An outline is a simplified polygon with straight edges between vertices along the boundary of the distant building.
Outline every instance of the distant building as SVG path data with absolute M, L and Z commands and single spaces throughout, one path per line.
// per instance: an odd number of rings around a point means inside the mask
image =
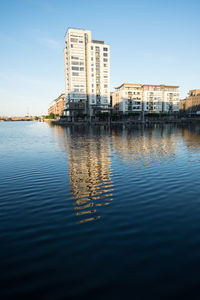
M 91 31 L 82 29 L 77 29 L 69 28 L 66 35 L 65 40 L 64 60 L 65 76 L 66 102 L 65 115 L 70 116 L 75 115 L 80 112 L 92 116 L 97 108 L 101 110 L 107 109 L 110 103 L 110 47 L 102 41 L 92 40 L 91 37 Z
M 180 101 L 180 109 L 183 113 L 184 112 L 191 114 L 200 114 L 200 89 L 196 89 L 194 90 L 190 90 L 187 97 L 184 99 Z
M 116 110 L 124 113 L 137 112 L 142 112 L 140 111 L 156 113 L 165 112 L 178 112 L 179 108 L 180 94 L 178 90 L 179 86 L 158 85 L 138 84 L 132 84 L 124 83 L 115 90 L 112 94 L 112 107 Z
M 63 112 L 65 105 L 65 95 L 64 93 L 62 94 L 57 98 L 50 103 L 48 110 L 48 114 L 54 113 L 52 114 L 56 115 L 62 115 L 63 113 Z

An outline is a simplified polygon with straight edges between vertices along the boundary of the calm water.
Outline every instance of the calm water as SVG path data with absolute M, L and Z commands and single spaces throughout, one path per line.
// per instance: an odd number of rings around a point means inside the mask
M 1 284 L 0 299 L 23 297 L 30 300 L 30 294 L 35 299 L 195 299 L 199 299 L 200 269 L 200 128 L 183 129 L 170 126 L 150 129 L 115 130 L 51 127 L 45 123 L 23 122 L 0 122 L 0 280 Z

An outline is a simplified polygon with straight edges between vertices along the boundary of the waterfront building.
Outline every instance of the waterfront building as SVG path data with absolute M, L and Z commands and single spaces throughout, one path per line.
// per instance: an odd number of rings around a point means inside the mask
M 137 84 L 132 84 L 124 83 L 115 89 L 117 90 L 112 93 L 112 106 L 114 110 L 119 111 L 125 114 L 132 112 L 142 112 L 142 111 L 151 113 L 170 112 L 178 112 L 179 108 L 180 94 L 178 90 L 179 86 L 159 85 Z
M 82 29 L 77 29 L 69 28 L 66 35 L 65 40 L 64 59 L 65 79 L 66 101 L 66 105 L 64 114 L 67 116 L 71 116 L 82 113 L 92 116 L 97 109 L 103 110 L 107 109 L 110 103 L 110 46 L 102 41 L 92 40 L 91 35 L 91 31 Z
M 56 115 L 62 115 L 63 113 L 63 111 L 65 107 L 65 95 L 64 93 L 62 94 L 57 98 L 52 101 L 51 102 L 48 109 L 48 114 L 54 113 L 52 114 Z
M 187 97 L 184 99 L 180 101 L 180 109 L 183 113 L 184 112 L 191 114 L 200 114 L 200 89 L 196 89 L 194 90 L 190 90 Z

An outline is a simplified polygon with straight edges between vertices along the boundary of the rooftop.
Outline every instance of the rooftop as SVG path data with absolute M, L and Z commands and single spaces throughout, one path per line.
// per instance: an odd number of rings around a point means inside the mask
M 92 40 L 93 43 L 100 44 L 104 44 L 104 41 L 100 40 Z
M 160 87 L 175 88 L 179 88 L 179 86 L 167 85 L 162 84 L 158 85 L 154 84 L 156 85 L 148 84 L 136 84 L 124 83 L 122 84 L 118 87 L 115 89 L 119 89 L 124 86 L 130 86 L 135 87 L 133 86 L 138 87 L 136 86 L 141 87 Z

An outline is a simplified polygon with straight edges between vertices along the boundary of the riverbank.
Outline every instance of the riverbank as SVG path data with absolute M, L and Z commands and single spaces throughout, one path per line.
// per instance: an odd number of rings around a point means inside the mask
M 149 120 L 149 119 L 144 121 L 138 120 L 129 120 L 111 121 L 113 120 L 105 121 L 91 121 L 93 122 L 85 121 L 76 121 L 72 122 L 61 119 L 57 120 L 43 120 L 50 123 L 54 125 L 67 126 L 106 126 L 115 127 L 122 126 L 129 127 L 141 125 L 150 126 L 156 124 L 162 125 L 167 124 L 190 125 L 188 124 L 200 125 L 200 119 L 194 118 L 188 118 L 186 119 L 176 119 L 172 120 L 168 119 L 169 120 L 157 119 Z

